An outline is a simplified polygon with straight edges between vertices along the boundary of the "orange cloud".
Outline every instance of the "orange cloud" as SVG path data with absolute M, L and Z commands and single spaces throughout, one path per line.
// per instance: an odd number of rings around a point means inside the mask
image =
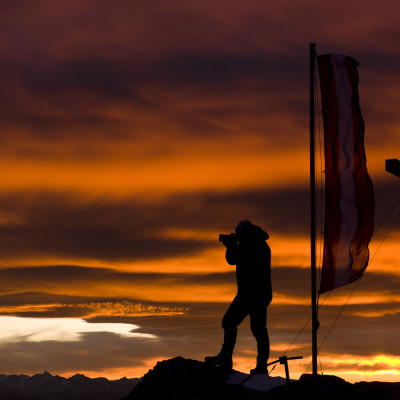
M 332 355 L 325 355 L 321 356 L 321 361 L 325 367 L 323 373 L 337 375 L 350 382 L 383 380 L 387 382 L 397 382 L 400 374 L 399 367 L 399 357 L 384 354 L 372 355 L 368 357 L 363 356 L 357 357 L 351 355 L 345 354 L 339 357 L 336 357 Z
M 63 303 L 39 304 L 33 305 L 31 304 L 14 306 L 0 307 L 0 314 L 22 314 L 47 313 L 62 314 L 69 315 L 71 312 L 82 318 L 89 319 L 99 317 L 116 317 L 121 316 L 126 317 L 172 315 L 179 315 L 184 313 L 186 309 L 184 307 L 172 306 L 153 305 L 140 303 L 132 303 L 127 301 L 117 302 L 112 302 L 99 302 L 77 303 L 73 304 Z
M 244 186 L 248 189 L 268 186 L 270 188 L 283 187 L 291 183 L 305 181 L 307 176 L 307 166 L 304 162 L 304 153 L 297 151 L 289 151 L 285 154 L 273 152 L 269 154 L 264 151 L 258 153 L 252 150 L 245 154 L 237 152 L 241 147 L 240 143 L 237 149 L 230 153 L 211 153 L 196 155 L 191 153 L 143 160 L 107 160 L 75 161 L 71 163 L 64 161 L 48 161 L 12 159 L 3 160 L 0 164 L 5 172 L 1 185 L 2 189 L 7 191 L 27 189 L 63 191 L 67 190 L 88 195 L 111 195 L 117 197 L 124 195 L 154 193 L 161 194 L 179 191 L 208 190 L 212 189 L 222 191 L 240 188 Z M 292 159 L 293 165 L 280 165 L 283 158 Z M 279 165 L 279 175 L 276 172 Z

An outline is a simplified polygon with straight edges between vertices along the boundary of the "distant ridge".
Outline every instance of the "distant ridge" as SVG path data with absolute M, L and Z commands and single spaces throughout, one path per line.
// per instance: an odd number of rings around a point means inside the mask
M 286 385 L 284 379 L 258 375 L 251 378 L 248 382 L 255 380 L 263 380 L 268 383 L 273 381 L 273 387 L 267 390 L 250 388 L 246 382 L 246 387 L 234 382 L 238 381 L 238 373 L 230 375 L 218 368 L 208 366 L 203 362 L 177 357 L 172 359 L 158 362 L 154 368 L 149 371 L 135 387 L 132 392 L 120 400 L 147 400 L 151 399 L 168 400 L 295 400 L 303 399 L 312 400 L 400 400 L 400 383 L 370 382 L 361 382 L 352 384 L 338 377 L 329 375 L 304 375 L 298 380 Z
M 140 380 L 140 378 L 124 378 L 117 380 L 109 380 L 105 378 L 96 378 L 92 379 L 80 374 L 77 374 L 69 378 L 54 376 L 47 372 L 31 376 L 25 375 L 0 375 L 0 399 L 3 400 L 117 400 L 129 393 Z

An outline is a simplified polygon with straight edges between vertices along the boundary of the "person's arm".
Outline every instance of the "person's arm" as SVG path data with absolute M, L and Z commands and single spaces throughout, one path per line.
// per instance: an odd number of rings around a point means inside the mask
M 232 245 L 228 245 L 227 248 L 225 257 L 228 264 L 233 265 L 237 265 L 239 261 L 240 255 L 240 249 L 238 245 L 236 244 Z

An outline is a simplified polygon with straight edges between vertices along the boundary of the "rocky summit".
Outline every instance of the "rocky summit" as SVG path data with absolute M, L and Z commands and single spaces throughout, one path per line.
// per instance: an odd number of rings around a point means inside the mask
M 368 382 L 361 382 L 352 384 L 336 376 L 324 375 L 304 375 L 297 381 L 286 384 L 285 379 L 258 375 L 251 378 L 243 385 L 242 383 L 248 375 L 236 372 L 229 374 L 221 369 L 207 365 L 203 362 L 177 357 L 172 359 L 160 362 L 146 374 L 129 395 L 120 400 L 145 400 L 152 399 L 173 400 L 251 400 L 255 399 L 286 400 L 297 400 L 302 399 L 315 400 L 400 400 L 400 383 Z M 256 382 L 252 388 L 250 384 L 251 381 Z M 260 381 L 264 381 L 264 385 L 260 385 Z
M 265 398 L 264 393 L 235 384 L 229 384 L 228 382 L 230 375 L 220 368 L 213 367 L 199 361 L 178 357 L 167 361 L 158 362 L 156 366 L 146 374 L 130 394 L 122 399 L 122 400 L 175 399 L 195 400 L 200 399 L 214 400 L 233 399 L 241 399 L 252 400 Z

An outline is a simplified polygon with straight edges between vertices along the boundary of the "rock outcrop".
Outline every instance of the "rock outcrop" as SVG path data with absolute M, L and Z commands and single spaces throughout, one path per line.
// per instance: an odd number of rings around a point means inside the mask
M 259 400 L 297 400 L 301 399 L 316 400 L 400 400 L 400 383 L 364 382 L 352 384 L 336 376 L 324 375 L 304 375 L 297 381 L 292 381 L 288 386 L 283 378 L 274 378 L 266 376 L 255 376 L 250 379 L 264 379 L 267 384 L 269 380 L 272 385 L 264 385 L 264 389 L 251 388 L 248 380 L 244 386 L 238 376 L 234 380 L 231 375 L 218 368 L 207 365 L 203 362 L 178 357 L 160 362 L 142 378 L 130 394 L 120 400 L 146 400 L 150 399 L 169 400 Z

